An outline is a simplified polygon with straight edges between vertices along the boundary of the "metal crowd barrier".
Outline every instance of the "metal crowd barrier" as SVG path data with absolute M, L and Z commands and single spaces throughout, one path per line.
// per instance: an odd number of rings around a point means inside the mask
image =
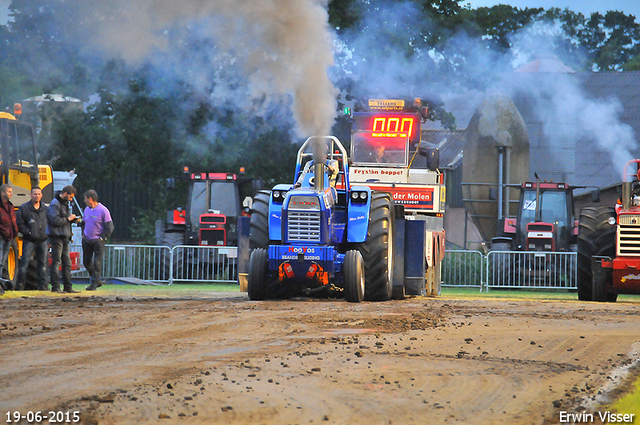
M 171 283 L 171 248 L 163 246 L 137 245 L 106 245 L 103 260 L 103 267 L 102 278 L 134 278 L 156 282 Z M 73 244 L 69 247 L 71 252 L 79 252 L 80 260 L 82 264 L 82 245 Z M 81 264 L 79 269 L 72 274 L 77 277 L 89 277 L 87 272 Z
M 187 282 L 237 282 L 238 276 L 237 247 L 182 246 L 176 246 L 171 250 L 173 262 L 172 275 L 172 281 Z
M 497 288 L 539 288 L 552 289 L 556 288 L 571 289 L 577 289 L 577 252 L 530 252 L 494 251 L 487 254 L 487 286 Z
M 483 284 L 486 280 L 484 278 L 486 257 L 480 251 L 452 250 L 446 250 L 442 270 L 441 281 L 441 285 L 447 287 L 478 287 L 482 290 Z
M 486 256 L 477 251 L 453 250 L 446 250 L 442 275 L 442 286 L 455 287 L 478 287 L 482 290 L 488 290 L 492 288 L 555 289 L 577 289 L 577 252 L 533 252 L 511 251 L 497 251 L 489 252 Z
M 442 269 L 441 284 L 446 287 L 476 287 L 487 291 L 491 288 L 562 289 L 577 289 L 577 252 L 540 252 L 494 251 L 485 256 L 481 252 L 462 250 L 446 250 Z M 237 283 L 238 279 L 238 247 L 182 246 L 173 247 L 145 245 L 106 245 L 103 266 L 103 278 L 133 278 L 171 284 L 175 282 L 193 282 Z M 78 244 L 70 244 L 70 251 L 79 253 L 80 267 L 72 273 L 78 277 L 89 277 L 82 264 L 82 247 Z
M 138 245 L 106 245 L 103 261 L 103 278 L 133 278 L 171 284 L 175 282 L 199 282 L 236 283 L 238 278 L 237 263 L 237 247 L 220 247 L 178 246 L 171 248 L 164 246 Z M 80 257 L 80 268 L 72 272 L 75 277 L 90 277 L 82 265 L 82 246 L 78 244 L 73 244 L 69 246 L 71 252 L 78 252 Z

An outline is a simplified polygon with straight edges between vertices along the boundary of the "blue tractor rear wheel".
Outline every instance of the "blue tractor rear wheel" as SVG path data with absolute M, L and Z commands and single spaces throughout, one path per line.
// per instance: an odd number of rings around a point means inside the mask
M 362 256 L 360 252 L 356 250 L 351 250 L 346 252 L 343 265 L 344 285 L 345 299 L 349 302 L 362 302 L 365 293 L 364 264 Z
M 373 192 L 371 196 L 371 207 L 369 215 L 369 223 L 367 239 L 364 243 L 358 245 L 358 249 L 362 255 L 365 266 L 365 299 L 372 301 L 384 301 L 392 298 L 393 276 L 394 204 L 390 194 L 383 192 Z
M 270 191 L 259 191 L 254 198 L 251 212 L 250 227 L 250 249 L 261 248 L 268 248 L 269 244 L 269 231 L 268 227 L 269 205 Z

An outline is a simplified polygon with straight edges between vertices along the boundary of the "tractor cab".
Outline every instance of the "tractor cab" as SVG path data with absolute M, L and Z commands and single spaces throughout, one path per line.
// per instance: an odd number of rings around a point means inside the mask
M 15 116 L 6 112 L 0 112 L 0 184 L 10 183 L 13 187 L 13 194 L 12 203 L 17 207 L 30 200 L 29 194 L 32 187 L 39 185 L 39 173 L 33 128 L 30 124 L 17 120 Z M 47 203 L 51 201 L 52 197 L 50 192 L 48 199 L 42 199 Z
M 185 221 L 187 225 L 186 238 L 186 245 L 195 244 L 205 246 L 235 245 L 237 240 L 237 218 L 242 215 L 240 197 L 236 175 L 224 173 L 192 173 L 187 202 Z
M 352 135 L 352 146 L 351 144 L 353 162 L 355 165 L 378 166 L 407 167 L 409 159 L 409 151 L 408 134 L 403 132 L 395 132 L 386 134 L 386 137 L 380 137 L 376 132 L 364 131 L 358 131 Z
M 516 243 L 522 249 L 528 251 L 570 251 L 572 246 L 576 243 L 577 234 L 575 224 L 572 187 L 564 183 L 542 182 L 527 182 L 522 185 L 521 190 L 517 221 L 511 220 L 512 228 L 516 233 Z

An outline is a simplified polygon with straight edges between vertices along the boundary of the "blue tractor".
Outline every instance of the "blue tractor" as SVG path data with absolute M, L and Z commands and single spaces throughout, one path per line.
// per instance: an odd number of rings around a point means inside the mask
M 399 294 L 420 295 L 420 288 L 405 292 L 405 260 L 404 249 L 408 233 L 415 233 L 418 248 L 425 245 L 425 232 L 405 229 L 403 206 L 395 206 L 390 193 L 373 191 L 367 186 L 351 185 L 349 181 L 349 164 L 346 150 L 336 137 L 327 136 L 308 138 L 298 151 L 294 185 L 278 184 L 270 191 L 259 191 L 253 201 L 250 228 L 250 255 L 247 280 L 247 290 L 250 300 L 314 295 L 343 297 L 350 302 L 387 300 Z M 416 250 L 419 264 L 424 264 L 424 251 Z M 424 267 L 417 274 L 424 288 Z

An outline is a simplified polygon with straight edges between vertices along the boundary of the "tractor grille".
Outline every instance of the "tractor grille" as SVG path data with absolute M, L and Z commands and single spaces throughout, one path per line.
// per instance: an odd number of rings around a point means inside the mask
M 617 235 L 618 244 L 617 249 L 617 255 L 622 256 L 640 256 L 640 216 L 630 215 L 620 215 L 620 224 L 617 230 L 618 234 Z
M 527 230 L 530 231 L 538 231 L 549 232 L 553 230 L 553 226 L 550 224 L 538 224 L 531 223 L 527 225 Z
M 225 245 L 225 229 L 200 229 L 200 246 L 220 246 Z
M 226 221 L 226 216 L 201 216 L 200 218 L 200 222 L 203 223 L 225 223 Z
M 624 214 L 619 216 L 619 221 L 621 225 L 636 225 L 636 226 L 640 225 L 640 215 L 628 215 Z
M 320 212 L 298 211 L 288 211 L 288 237 L 289 241 L 320 241 Z

